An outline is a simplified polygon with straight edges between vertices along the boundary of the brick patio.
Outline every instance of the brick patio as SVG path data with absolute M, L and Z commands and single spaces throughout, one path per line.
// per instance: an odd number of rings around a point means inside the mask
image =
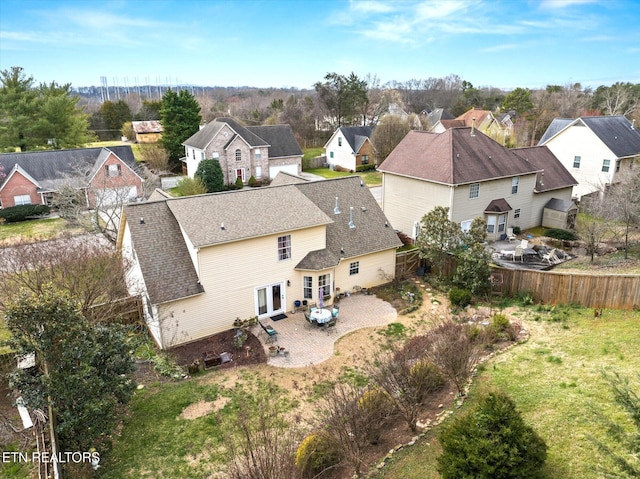
M 320 363 L 330 358 L 334 352 L 334 344 L 339 338 L 352 331 L 369 327 L 384 326 L 395 321 L 397 317 L 396 310 L 388 303 L 379 299 L 373 295 L 357 294 L 340 300 L 340 308 L 339 317 L 334 331 L 327 331 L 318 327 L 310 328 L 307 324 L 302 311 L 294 313 L 286 312 L 288 318 L 274 322 L 269 319 L 262 320 L 263 324 L 272 326 L 278 332 L 277 343 L 268 343 L 266 334 L 260 332 L 259 326 L 253 330 L 261 342 L 267 354 L 269 365 L 280 367 L 302 367 Z M 288 357 L 281 355 L 274 357 L 268 357 L 268 347 L 275 344 L 289 351 Z

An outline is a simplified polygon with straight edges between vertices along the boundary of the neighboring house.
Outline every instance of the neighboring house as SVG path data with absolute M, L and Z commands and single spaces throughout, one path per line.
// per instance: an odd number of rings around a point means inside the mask
M 511 129 L 508 122 L 504 123 L 497 120 L 489 110 L 481 110 L 473 108 L 454 119 L 441 119 L 433 124 L 432 128 L 428 131 L 436 133 L 441 133 L 451 128 L 462 127 L 471 127 L 476 129 L 504 145 L 507 139 L 511 134 Z
M 50 204 L 57 191 L 66 186 L 74 187 L 84 192 L 87 207 L 94 207 L 98 204 L 107 205 L 134 200 L 143 196 L 142 186 L 143 180 L 137 172 L 138 168 L 130 146 L 115 146 L 108 148 L 91 148 L 64 150 L 51 150 L 5 154 L 0 155 L 0 164 L 4 169 L 6 176 L 0 187 L 0 206 L 5 208 L 25 204 Z
M 394 226 L 414 239 L 418 236 L 422 217 L 437 206 L 448 207 L 450 219 L 459 224 L 463 230 L 469 229 L 474 218 L 481 217 L 487 222 L 487 239 L 492 240 L 501 239 L 509 227 L 518 226 L 523 229 L 539 226 L 542 219 L 542 209 L 551 197 L 570 200 L 570 190 L 575 181 L 567 174 L 557 175 L 562 169 L 546 151 L 536 152 L 527 151 L 517 154 L 472 127 L 450 128 L 441 134 L 411 130 L 378 168 L 383 174 L 382 204 L 384 212 Z M 529 155 L 545 165 L 541 167 L 528 160 Z
M 312 182 L 281 173 L 269 187 L 170 199 L 161 194 L 154 195 L 155 201 L 127 205 L 124 210 L 125 222 L 118 239 L 124 258 L 131 266 L 127 278 L 130 294 L 142 294 L 146 318 L 154 338 L 161 347 L 166 348 L 199 339 L 232 328 L 233 320 L 255 317 L 264 319 L 293 309 L 296 301 L 318 302 L 321 294 L 325 302 L 331 303 L 338 287 L 343 292 L 359 287 L 372 287 L 389 281 L 395 273 L 395 253 L 401 243 L 370 192 L 357 176 Z
M 356 171 L 358 166 L 372 164 L 375 160 L 375 151 L 371 139 L 375 126 L 344 126 L 337 128 L 324 146 L 327 163 L 332 167 L 339 167 L 352 172 Z
M 437 108 L 433 110 L 424 110 L 420 113 L 423 115 L 426 115 L 428 126 L 428 128 L 432 128 L 435 125 L 442 120 L 452 120 L 456 118 L 448 111 L 442 108 Z M 463 124 L 459 126 L 464 126 Z
M 577 213 L 577 207 L 571 199 L 573 187 L 577 185 L 577 181 L 552 152 L 545 146 L 510 149 L 514 153 L 542 170 L 537 174 L 536 183 L 532 200 L 532 215 L 539 211 L 538 223 L 542 226 L 549 228 L 574 229 Z M 521 226 L 516 218 L 515 225 Z
M 579 199 L 583 196 L 602 190 L 618 181 L 617 173 L 633 168 L 635 162 L 640 159 L 640 131 L 623 116 L 611 116 L 583 117 L 575 119 L 555 118 L 537 144 L 547 146 L 577 180 L 578 184 L 573 190 L 573 197 Z
M 219 118 L 206 125 L 184 142 L 186 157 L 182 158 L 184 174 L 193 178 L 200 162 L 205 159 L 219 159 L 226 184 L 233 183 L 240 177 L 245 185 L 252 176 L 257 180 L 273 179 L 281 171 L 297 175 L 301 173 L 302 151 L 289 125 L 255 126 L 244 127 L 231 118 Z
M 162 136 L 163 128 L 159 120 L 150 120 L 148 121 L 132 121 L 132 127 L 135 134 L 135 143 L 156 143 Z

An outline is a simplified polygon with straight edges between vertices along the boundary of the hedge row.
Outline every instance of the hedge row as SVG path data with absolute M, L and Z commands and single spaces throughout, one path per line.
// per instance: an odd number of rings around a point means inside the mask
M 4 218 L 7 223 L 24 221 L 30 217 L 44 215 L 50 213 L 50 207 L 46 205 L 21 205 L 7 208 L 0 209 L 0 218 Z

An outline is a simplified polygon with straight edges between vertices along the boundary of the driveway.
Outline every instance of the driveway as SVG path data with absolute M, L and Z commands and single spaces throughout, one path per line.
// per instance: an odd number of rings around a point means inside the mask
M 339 317 L 334 331 L 329 332 L 317 327 L 310 328 L 307 324 L 302 311 L 294 313 L 286 312 L 287 318 L 275 322 L 269 319 L 262 320 L 262 324 L 272 326 L 277 332 L 277 345 L 286 348 L 289 352 L 288 358 L 282 355 L 274 357 L 268 357 L 268 364 L 279 367 L 302 367 L 317 364 L 328 360 L 334 353 L 334 343 L 341 337 L 353 331 L 363 328 L 385 326 L 390 323 L 395 322 L 397 318 L 396 310 L 388 303 L 372 295 L 357 294 L 340 300 L 340 308 Z M 254 331 L 265 348 L 268 356 L 268 347 L 273 344 L 266 342 L 266 334 L 258 333 L 259 329 Z

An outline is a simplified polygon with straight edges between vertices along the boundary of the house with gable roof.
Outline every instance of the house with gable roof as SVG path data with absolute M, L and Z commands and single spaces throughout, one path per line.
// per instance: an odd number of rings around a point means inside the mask
M 97 203 L 106 205 L 135 200 L 143 196 L 142 185 L 143 181 L 130 146 L 126 145 L 106 148 L 89 148 L 62 150 L 31 151 L 18 153 L 0 154 L 0 162 L 6 176 L 0 185 L 0 206 L 5 208 L 25 204 L 50 204 L 54 196 L 62 187 L 71 186 L 84 192 L 87 208 L 95 207 Z
M 185 150 L 185 157 L 181 159 L 183 163 L 183 173 L 193 178 L 200 162 L 205 159 L 219 159 L 226 184 L 234 183 L 239 177 L 245 185 L 252 176 L 257 180 L 274 179 L 278 172 L 282 171 L 297 175 L 302 171 L 302 151 L 289 125 L 245 126 L 231 118 L 222 117 L 207 124 L 183 143 Z
M 504 123 L 497 120 L 494 116 L 491 111 L 472 108 L 463 114 L 454 119 L 441 119 L 433 124 L 429 131 L 436 133 L 441 133 L 450 128 L 461 127 L 472 127 L 482 132 L 488 136 L 503 144 L 511 134 L 511 128 L 508 123 Z
M 463 230 L 469 229 L 474 218 L 481 217 L 487 224 L 487 239 L 496 241 L 505 235 L 508 227 L 518 226 L 522 229 L 539 226 L 545 204 L 552 198 L 570 201 L 570 190 L 575 181 L 570 174 L 555 175 L 564 168 L 547 151 L 518 153 L 506 148 L 476 129 L 468 127 L 457 127 L 438 133 L 410 131 L 378 168 L 383 177 L 382 198 L 383 211 L 395 227 L 414 239 L 418 236 L 422 217 L 437 206 L 448 207 L 450 219 L 459 224 Z M 532 159 L 540 161 L 541 165 L 535 164 Z
M 336 129 L 324 146 L 327 163 L 332 167 L 340 167 L 351 172 L 355 172 L 358 166 L 372 164 L 375 160 L 374 156 L 375 150 L 371 141 L 371 136 L 376 128 L 373 126 L 342 126 Z
M 622 115 L 610 116 L 580 117 L 575 119 L 557 118 L 553 120 L 537 144 L 547 146 L 573 176 L 577 179 L 578 183 L 573 190 L 573 197 L 579 199 L 583 196 L 603 190 L 618 181 L 618 174 L 633 168 L 635 163 L 640 160 L 640 131 Z
M 329 304 L 338 288 L 344 292 L 357 287 L 371 287 L 387 281 L 395 272 L 395 251 L 402 244 L 370 192 L 356 176 L 311 182 L 289 174 L 280 174 L 269 187 L 169 199 L 164 194 L 152 195 L 153 200 L 124 207 L 124 227 L 120 229 L 118 244 L 131 267 L 126 275 L 130 293 L 142 295 L 147 322 L 156 341 L 163 349 L 195 340 L 230 329 L 235 318 L 245 319 L 256 316 L 263 319 L 291 310 L 296 301 L 318 302 L 321 296 Z

